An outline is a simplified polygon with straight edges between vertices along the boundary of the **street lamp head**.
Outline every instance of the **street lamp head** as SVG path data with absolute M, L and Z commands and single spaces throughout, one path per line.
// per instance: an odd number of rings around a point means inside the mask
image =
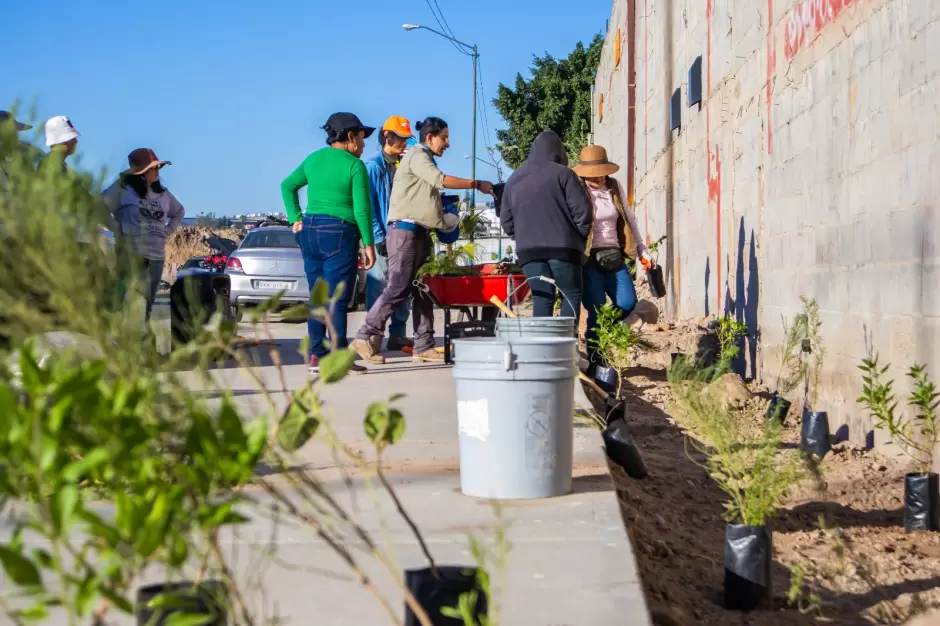
M 421 26 L 417 24 L 404 24 L 403 23 L 402 28 L 407 31 L 410 31 L 421 28 Z

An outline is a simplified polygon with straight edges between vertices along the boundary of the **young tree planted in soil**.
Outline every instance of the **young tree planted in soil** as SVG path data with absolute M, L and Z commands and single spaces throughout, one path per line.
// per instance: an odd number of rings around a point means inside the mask
M 731 363 L 738 355 L 740 351 L 739 342 L 742 338 L 746 336 L 748 330 L 746 324 L 735 319 L 729 316 L 725 316 L 719 319 L 717 334 L 720 348 L 719 355 L 720 368 L 723 372 L 731 370 Z
M 860 368 L 863 373 L 863 391 L 857 402 L 866 406 L 877 428 L 885 431 L 917 465 L 918 472 L 906 474 L 904 495 L 905 505 L 904 525 L 906 530 L 940 531 L 940 476 L 932 472 L 934 452 L 940 443 L 940 432 L 937 411 L 940 406 L 940 395 L 934 382 L 928 378 L 925 366 L 916 364 L 910 367 L 908 374 L 912 381 L 913 389 L 908 399 L 908 405 L 914 409 L 914 418 L 906 418 L 898 410 L 898 404 L 893 391 L 893 380 L 883 380 L 890 366 L 879 367 L 878 358 L 875 354 L 864 360 Z
M 604 365 L 613 369 L 617 377 L 616 398 L 620 397 L 622 390 L 622 380 L 623 372 L 633 364 L 635 351 L 652 349 L 652 345 L 623 320 L 623 311 L 610 303 L 605 303 L 597 312 L 596 338 L 592 339 L 589 347 L 597 351 Z
M 821 328 L 822 324 L 819 313 L 819 308 L 815 299 L 800 297 L 803 304 L 803 312 L 796 316 L 794 320 L 794 325 L 803 331 L 801 346 L 803 353 L 810 355 L 805 357 L 806 361 L 803 366 L 805 386 L 808 406 L 814 410 L 817 406 L 821 376 L 826 350 L 822 339 Z
M 915 462 L 920 473 L 925 475 L 931 471 L 934 452 L 940 442 L 940 423 L 937 413 L 940 402 L 940 395 L 934 382 L 929 379 L 924 365 L 913 364 L 907 374 L 914 385 L 907 404 L 914 409 L 914 416 L 908 417 L 898 410 L 898 404 L 893 389 L 894 381 L 884 379 L 891 365 L 879 366 L 878 355 L 864 360 L 859 368 L 863 373 L 863 391 L 857 402 L 865 406 L 873 419 L 875 427 L 886 432 Z
M 802 479 L 805 469 L 799 456 L 780 454 L 781 426 L 777 419 L 766 422 L 760 435 L 753 434 L 745 428 L 741 420 L 725 407 L 720 399 L 703 387 L 709 372 L 684 372 L 675 374 L 670 371 L 671 387 L 682 416 L 681 424 L 690 432 L 689 444 L 704 457 L 704 462 L 689 456 L 695 462 L 701 465 L 716 484 L 730 498 L 725 504 L 726 533 L 725 540 L 725 606 L 730 609 L 751 610 L 768 602 L 772 594 L 771 586 L 772 538 L 766 523 L 780 507 L 789 490 Z M 678 369 L 690 367 L 680 363 Z
M 797 315 L 789 326 L 785 317 L 781 316 L 785 340 L 781 350 L 780 363 L 774 391 L 786 395 L 793 391 L 806 376 L 806 369 L 799 355 L 802 341 L 806 334 L 806 315 Z

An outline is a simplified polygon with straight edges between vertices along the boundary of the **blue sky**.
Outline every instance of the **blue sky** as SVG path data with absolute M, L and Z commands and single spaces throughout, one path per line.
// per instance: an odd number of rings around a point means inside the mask
M 0 109 L 19 101 L 26 118 L 33 103 L 40 122 L 53 115 L 69 115 L 82 135 L 80 147 L 82 167 L 118 172 L 132 148 L 148 147 L 175 165 L 164 170 L 166 182 L 192 215 L 204 212 L 228 214 L 282 210 L 279 182 L 310 152 L 324 145 L 321 126 L 332 111 L 345 110 L 358 114 L 366 124 L 378 126 L 392 113 L 415 120 L 428 115 L 443 117 L 451 126 L 452 148 L 440 163 L 446 173 L 469 177 L 472 88 L 471 59 L 456 52 L 447 41 L 427 31 L 404 32 L 401 23 L 417 23 L 438 28 L 425 0 L 269 0 L 263 2 L 240 0 L 161 0 L 157 2 L 46 0 L 0 0 L 0 56 L 3 60 Z M 490 104 L 499 82 L 512 83 L 517 72 L 526 73 L 533 54 L 566 55 L 579 40 L 588 41 L 605 27 L 611 0 L 562 1 L 558 0 L 437 0 L 457 38 L 479 46 L 490 138 L 503 123 Z M 487 159 L 482 124 L 478 136 L 478 154 Z M 496 177 L 489 166 L 480 166 L 477 178 Z M 365 157 L 377 152 L 375 139 L 369 141 Z

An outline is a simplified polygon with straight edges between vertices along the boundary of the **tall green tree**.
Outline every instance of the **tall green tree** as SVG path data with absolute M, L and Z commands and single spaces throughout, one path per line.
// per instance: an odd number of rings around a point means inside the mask
M 513 168 L 518 168 L 528 157 L 532 142 L 539 133 L 545 130 L 553 130 L 562 138 L 572 163 L 576 162 L 581 149 L 586 143 L 590 129 L 592 109 L 591 91 L 601 54 L 604 38 L 598 33 L 587 48 L 581 41 L 565 59 L 556 59 L 550 55 L 534 57 L 529 80 L 517 73 L 514 89 L 503 84 L 499 85 L 497 98 L 492 102 L 508 125 L 506 129 L 497 131 L 498 148 L 504 160 Z

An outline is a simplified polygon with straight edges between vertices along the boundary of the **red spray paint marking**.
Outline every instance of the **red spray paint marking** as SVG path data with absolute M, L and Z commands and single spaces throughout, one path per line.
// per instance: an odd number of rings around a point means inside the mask
M 768 0 L 768 19 L 767 44 L 767 80 L 765 88 L 766 92 L 766 101 L 767 111 L 766 115 L 767 133 L 767 149 L 768 155 L 772 154 L 773 142 L 772 117 L 772 83 L 775 70 L 776 59 L 775 46 L 775 42 L 773 32 L 773 0 Z
M 842 11 L 856 1 L 854 0 L 800 0 L 794 7 L 786 24 L 785 31 L 785 54 L 788 60 L 798 53 L 807 43 L 811 43 L 815 35 L 838 18 Z
M 716 291 L 717 311 L 721 311 L 721 280 L 722 264 L 721 259 L 722 255 L 721 246 L 721 178 L 719 149 L 716 144 L 712 150 L 710 126 L 710 108 L 708 100 L 711 95 L 711 29 L 714 5 L 712 0 L 707 0 L 707 82 L 706 117 L 706 133 L 708 145 L 707 168 L 709 203 L 715 201 L 716 215 Z

